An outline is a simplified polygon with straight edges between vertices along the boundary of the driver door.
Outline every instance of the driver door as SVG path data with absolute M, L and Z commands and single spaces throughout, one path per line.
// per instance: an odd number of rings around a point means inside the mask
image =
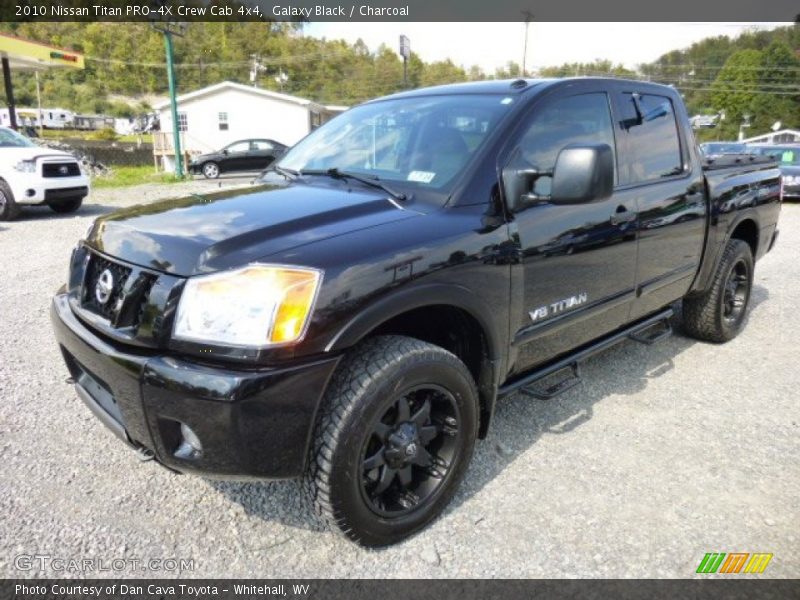
M 241 141 L 229 145 L 225 150 L 226 154 L 221 162 L 222 170 L 228 171 L 243 170 L 248 169 L 248 153 L 250 149 L 250 141 Z
M 636 243 L 636 206 L 621 199 L 616 189 L 609 198 L 577 204 L 556 204 L 545 201 L 523 207 L 513 216 L 512 229 L 517 229 L 522 259 L 521 278 L 512 293 L 519 299 L 517 313 L 512 312 L 512 331 L 516 353 L 514 371 L 521 372 L 610 332 L 626 322 L 635 293 Z M 583 84 L 581 93 L 557 93 L 536 105 L 523 124 L 521 137 L 511 155 L 511 167 L 523 169 L 552 170 L 559 152 L 570 144 L 608 144 L 614 153 L 616 185 L 616 148 L 610 98 L 607 90 L 595 84 Z M 552 177 L 540 176 L 534 183 L 533 192 L 538 195 L 549 196 Z

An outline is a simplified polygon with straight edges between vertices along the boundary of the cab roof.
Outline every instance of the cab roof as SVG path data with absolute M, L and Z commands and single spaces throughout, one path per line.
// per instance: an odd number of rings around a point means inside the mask
M 401 92 L 369 101 L 372 102 L 388 99 L 418 97 L 436 95 L 461 94 L 495 94 L 518 95 L 535 89 L 539 91 L 557 84 L 562 84 L 571 82 L 604 81 L 622 82 L 634 85 L 638 88 L 671 87 L 646 81 L 609 77 L 567 77 L 565 78 L 523 78 L 499 80 L 486 80 L 442 85 L 422 88 Z
M 559 79 L 518 79 L 494 80 L 485 80 L 441 85 L 421 88 L 400 92 L 380 98 L 380 100 L 391 98 L 391 99 L 435 95 L 462 94 L 519 94 L 535 88 L 539 88 L 563 80 Z

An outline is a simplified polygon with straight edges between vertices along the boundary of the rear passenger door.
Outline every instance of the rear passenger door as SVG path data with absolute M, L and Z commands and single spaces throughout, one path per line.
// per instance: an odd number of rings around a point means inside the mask
M 707 206 L 702 173 L 692 168 L 691 135 L 682 125 L 687 119 L 681 105 L 676 106 L 671 98 L 657 89 L 644 86 L 638 90 L 626 83 L 619 85 L 614 95 L 617 120 L 619 183 L 619 199 L 627 204 L 638 208 L 638 257 L 636 273 L 637 297 L 632 308 L 631 319 L 648 314 L 684 295 L 689 288 L 699 265 L 704 244 Z
M 258 170 L 266 168 L 274 159 L 275 152 L 272 144 L 265 140 L 252 140 L 250 144 L 250 150 L 248 154 L 248 169 Z
M 512 332 L 514 336 L 514 371 L 520 372 L 614 330 L 626 321 L 634 292 L 636 256 L 635 223 L 635 206 L 627 204 L 614 192 L 610 197 L 580 204 L 562 205 L 545 202 L 524 207 L 512 216 L 511 233 L 518 236 L 522 262 L 521 277 L 513 278 L 515 304 L 512 313 Z M 514 169 L 552 170 L 560 150 L 571 144 L 608 144 L 614 151 L 615 139 L 610 97 L 605 86 L 599 83 L 582 82 L 569 89 L 557 92 L 536 104 L 521 125 L 518 141 L 512 143 L 508 165 Z M 534 191 L 537 195 L 548 196 L 552 177 L 546 176 L 535 180 Z

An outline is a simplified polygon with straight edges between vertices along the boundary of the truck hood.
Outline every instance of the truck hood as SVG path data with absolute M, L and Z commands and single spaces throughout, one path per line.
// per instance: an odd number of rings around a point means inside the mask
M 97 219 L 87 239 L 89 245 L 106 254 L 137 265 L 181 276 L 205 273 L 237 267 L 281 251 L 362 229 L 414 216 L 420 213 L 402 208 L 378 191 L 299 184 L 284 186 L 260 185 L 243 189 L 192 196 L 131 207 Z
M 75 157 L 66 152 L 45 147 L 40 147 L 8 147 L 0 148 L 0 160 L 7 164 L 15 164 L 22 160 L 33 160 L 39 158 L 68 158 L 75 159 Z

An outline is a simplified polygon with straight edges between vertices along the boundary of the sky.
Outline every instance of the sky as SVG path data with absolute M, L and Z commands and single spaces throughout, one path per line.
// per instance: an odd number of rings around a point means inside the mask
M 734 36 L 748 29 L 768 29 L 792 23 L 571 23 L 530 22 L 528 34 L 527 70 L 573 62 L 591 62 L 597 59 L 607 59 L 630 68 L 654 60 L 670 50 L 683 48 L 706 37 L 722 35 Z M 401 22 L 365 23 L 318 22 L 307 25 L 304 30 L 305 35 L 346 40 L 351 43 L 361 38 L 372 51 L 383 43 L 396 50 L 398 46 L 400 33 L 411 39 L 411 48 L 426 62 L 450 58 L 454 63 L 466 67 L 477 65 L 490 74 L 510 60 L 522 63 L 525 27 L 524 23 L 405 23 Z

